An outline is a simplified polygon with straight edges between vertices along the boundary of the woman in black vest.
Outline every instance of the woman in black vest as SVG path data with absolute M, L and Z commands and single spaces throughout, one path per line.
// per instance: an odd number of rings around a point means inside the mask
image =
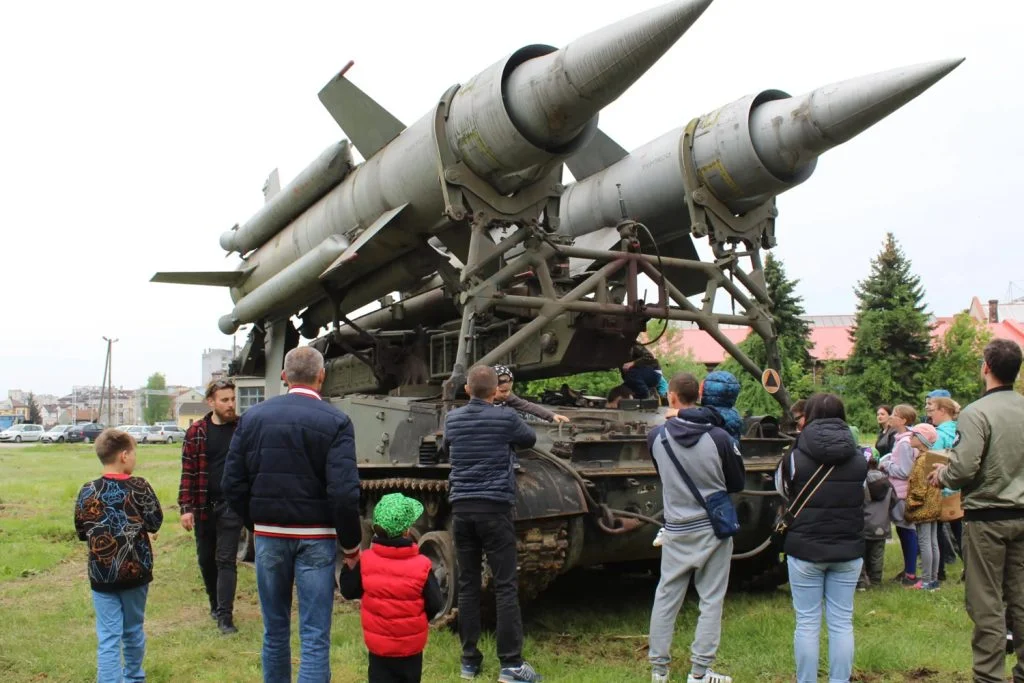
M 885 405 L 879 405 L 876 411 L 876 416 L 878 424 L 878 437 L 875 444 L 879 459 L 892 452 L 895 439 L 895 431 L 890 425 L 890 419 L 892 414 L 892 410 L 891 406 Z
M 854 595 L 863 560 L 864 488 L 868 465 L 845 420 L 845 410 L 841 399 L 831 394 L 814 394 L 806 403 L 806 428 L 799 434 L 795 447 L 780 465 L 778 480 L 783 494 L 791 502 L 792 519 L 784 543 L 796 622 L 794 648 L 798 683 L 816 683 L 817 677 L 822 606 L 824 601 L 829 637 L 829 681 L 849 681 L 853 666 L 854 640 L 852 620 Z

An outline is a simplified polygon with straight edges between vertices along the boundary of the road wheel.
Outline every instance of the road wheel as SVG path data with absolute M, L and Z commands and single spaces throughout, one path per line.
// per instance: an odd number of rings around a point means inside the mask
M 14 442 L 16 443 L 20 443 L 22 440 L 20 436 L 15 436 Z
M 255 549 L 253 531 L 243 525 L 240 533 L 238 549 L 236 556 L 237 561 L 242 562 L 253 562 L 255 555 Z
M 84 443 L 86 444 L 90 444 L 91 442 L 91 441 L 90 437 L 86 436 L 84 438 Z
M 452 623 L 453 611 L 457 605 L 458 593 L 458 571 L 454 544 L 449 531 L 432 531 L 423 535 L 419 540 L 420 553 L 430 559 L 433 573 L 441 589 L 443 608 L 433 623 L 438 624 Z
M 64 443 L 65 439 L 63 436 L 59 436 L 57 440 L 58 443 Z
M 174 438 L 171 436 L 169 436 L 166 443 L 169 444 L 173 444 L 174 442 Z

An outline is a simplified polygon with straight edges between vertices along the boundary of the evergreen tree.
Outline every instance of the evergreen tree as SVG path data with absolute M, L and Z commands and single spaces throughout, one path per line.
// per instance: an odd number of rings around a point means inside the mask
M 858 300 L 855 322 L 850 334 L 854 347 L 847 364 L 847 374 L 860 395 L 871 405 L 907 403 L 918 406 L 931 356 L 931 333 L 920 278 L 911 272 L 911 264 L 899 247 L 892 233 L 888 233 L 882 250 L 872 262 L 870 276 L 855 287 Z
M 41 412 L 37 403 L 34 398 L 34 394 L 30 392 L 27 397 L 27 403 L 29 411 L 28 419 L 28 423 L 38 425 L 42 425 L 42 419 Z
M 810 325 L 800 317 L 805 314 L 802 297 L 795 294 L 796 287 L 800 280 L 788 280 L 782 261 L 776 258 L 769 252 L 765 260 L 764 271 L 767 292 L 773 303 L 772 313 L 778 337 L 785 347 L 788 354 L 784 359 L 784 363 L 795 360 L 802 369 L 810 366 Z
M 144 418 L 147 424 L 153 424 L 159 421 L 167 420 L 170 409 L 170 398 L 162 392 L 166 389 L 166 381 L 164 375 L 160 373 L 155 373 L 147 379 L 146 390 L 159 393 L 147 393 L 144 411 Z
M 955 316 L 951 325 L 936 345 L 933 358 L 926 375 L 925 391 L 941 387 L 949 390 L 953 398 L 965 406 L 980 397 L 984 389 L 984 384 L 980 374 L 980 367 L 984 349 L 991 338 L 991 334 L 985 325 L 975 319 L 966 311 Z M 923 396 L 921 401 L 914 405 L 923 405 Z

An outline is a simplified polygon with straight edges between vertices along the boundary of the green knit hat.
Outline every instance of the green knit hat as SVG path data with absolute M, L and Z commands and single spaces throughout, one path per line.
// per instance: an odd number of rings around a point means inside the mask
M 407 497 L 400 493 L 391 493 L 382 497 L 374 507 L 373 520 L 374 526 L 381 530 L 389 537 L 398 537 L 411 527 L 422 514 L 424 509 L 422 504 L 413 498 Z

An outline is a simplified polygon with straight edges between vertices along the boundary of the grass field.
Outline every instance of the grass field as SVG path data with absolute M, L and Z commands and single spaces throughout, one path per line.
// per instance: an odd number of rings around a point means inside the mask
M 99 465 L 89 445 L 0 449 L 0 681 L 90 681 L 95 677 L 93 615 L 84 561 L 84 545 L 74 538 L 72 515 L 74 497 L 83 482 L 98 475 Z M 148 602 L 146 671 L 148 681 L 261 681 L 259 658 L 262 629 L 252 567 L 240 566 L 236 612 L 237 636 L 222 637 L 208 615 L 191 536 L 180 528 L 175 507 L 179 466 L 177 447 L 142 446 L 137 473 L 152 482 L 165 509 L 165 524 L 155 541 L 156 567 Z M 655 581 L 648 577 L 620 577 L 596 570 L 566 575 L 525 611 L 527 657 L 551 682 L 616 682 L 649 680 L 645 638 Z M 970 681 L 970 623 L 963 609 L 963 588 L 954 580 L 935 593 L 907 591 L 893 585 L 856 595 L 856 681 Z M 768 595 L 730 595 L 726 603 L 718 668 L 739 681 L 792 681 L 791 637 L 794 621 L 786 587 Z M 356 608 L 339 600 L 335 611 L 332 652 L 333 680 L 344 683 L 365 680 L 365 655 Z M 424 681 L 456 681 L 460 650 L 457 637 L 448 631 L 434 631 L 425 656 Z M 696 615 L 695 602 L 688 600 L 677 622 L 676 671 L 684 670 Z M 497 678 L 493 639 L 484 640 L 486 681 Z M 899 571 L 898 545 L 888 546 L 886 577 Z M 958 578 L 961 567 L 954 565 L 948 574 Z M 298 662 L 298 644 L 293 638 L 293 659 Z

